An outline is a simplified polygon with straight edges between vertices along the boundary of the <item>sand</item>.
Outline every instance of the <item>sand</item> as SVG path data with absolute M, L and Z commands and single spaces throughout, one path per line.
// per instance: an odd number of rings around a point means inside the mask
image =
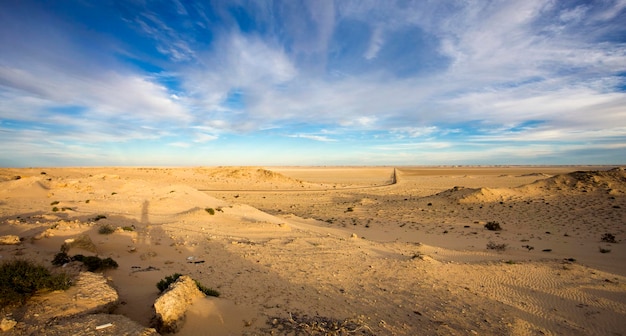
M 97 255 L 116 259 L 120 268 L 104 272 L 119 292 L 122 301 L 116 311 L 148 327 L 159 280 L 175 272 L 186 274 L 221 293 L 221 297 L 196 300 L 179 335 L 247 335 L 286 334 L 300 322 L 333 321 L 344 326 L 345 334 L 402 335 L 604 335 L 623 335 L 626 329 L 626 242 L 619 242 L 626 237 L 626 173 L 612 167 L 513 167 L 312 167 L 75 168 L 0 169 L 0 235 L 15 234 L 24 239 L 20 246 L 0 245 L 0 260 L 25 257 L 48 265 L 64 241 L 86 233 L 94 243 Z M 98 234 L 99 227 L 104 224 L 119 228 L 111 235 Z M 501 225 L 502 231 L 486 230 L 484 224 L 494 221 Z M 601 241 L 604 233 L 614 234 L 618 243 Z M 488 244 L 505 246 L 502 251 L 487 248 Z M 76 248 L 69 253 L 93 253 Z M 580 170 L 595 172 L 570 174 Z

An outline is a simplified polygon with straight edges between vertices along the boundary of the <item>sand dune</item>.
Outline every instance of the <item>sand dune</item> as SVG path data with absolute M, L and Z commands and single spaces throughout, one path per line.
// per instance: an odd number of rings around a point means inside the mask
M 267 334 L 294 327 L 283 323 L 306 316 L 321 320 L 350 321 L 366 335 L 450 335 L 473 334 L 525 335 L 594 335 L 621 334 L 626 326 L 626 249 L 621 241 L 626 237 L 626 194 L 623 169 L 575 172 L 579 167 L 454 168 L 398 168 L 398 184 L 388 185 L 394 168 L 340 168 L 283 167 L 279 168 L 219 167 L 215 168 L 166 168 L 0 169 L 0 234 L 17 234 L 24 240 L 20 246 L 0 246 L 1 259 L 28 258 L 48 265 L 65 240 L 87 234 L 99 256 L 117 259 L 120 268 L 105 272 L 119 292 L 123 303 L 115 311 L 148 326 L 152 314 L 150 306 L 158 294 L 155 284 L 165 276 L 179 271 L 221 291 L 221 298 L 196 302 L 180 335 L 202 335 L 209 328 L 219 334 Z M 498 221 L 504 230 L 491 232 L 483 227 L 488 221 Z M 97 233 L 102 224 L 119 228 L 111 235 Z M 604 232 L 616 235 L 618 244 L 600 240 Z M 506 246 L 503 251 L 488 249 L 487 243 Z M 77 246 L 73 253 L 94 253 Z M 600 253 L 600 247 L 611 252 Z

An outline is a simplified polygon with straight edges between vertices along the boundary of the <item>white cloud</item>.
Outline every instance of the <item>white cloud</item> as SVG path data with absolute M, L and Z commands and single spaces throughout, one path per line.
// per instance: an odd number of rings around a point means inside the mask
M 338 140 L 327 137 L 328 136 L 309 134 L 296 134 L 292 135 L 289 135 L 289 137 L 296 138 L 303 138 L 316 141 L 325 142 L 335 142 Z
M 383 33 L 382 28 L 376 27 L 374 30 L 370 39 L 369 47 L 368 48 L 364 55 L 365 58 L 369 60 L 376 58 L 377 55 L 384 43 Z

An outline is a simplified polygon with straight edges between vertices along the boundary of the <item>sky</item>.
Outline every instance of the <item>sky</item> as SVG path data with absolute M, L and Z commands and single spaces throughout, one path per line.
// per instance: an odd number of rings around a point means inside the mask
M 501 165 L 536 164 L 626 164 L 626 0 L 579 1 L 537 0 L 511 1 L 382 0 L 238 1 L 131 0 L 121 1 L 60 0 L 56 1 L 0 0 L 0 167 L 80 166 L 351 165 Z

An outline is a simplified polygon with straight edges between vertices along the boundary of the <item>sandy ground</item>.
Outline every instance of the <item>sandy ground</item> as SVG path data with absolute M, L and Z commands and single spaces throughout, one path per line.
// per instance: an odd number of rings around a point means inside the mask
M 72 168 L 0 169 L 0 234 L 18 234 L 24 241 L 20 246 L 0 246 L 0 261 L 26 257 L 48 265 L 65 239 L 87 233 L 95 245 L 98 256 L 116 259 L 120 268 L 105 272 L 120 293 L 122 303 L 114 313 L 126 315 L 147 326 L 152 315 L 151 305 L 158 294 L 157 281 L 178 271 L 220 291 L 221 297 L 198 300 L 191 309 L 181 335 L 245 335 L 288 334 L 284 321 L 312 319 L 349 322 L 344 330 L 357 334 L 390 335 L 621 335 L 626 333 L 626 243 L 620 241 L 626 237 L 626 179 L 624 171 L 601 167 L 288 167 L 255 168 L 209 167 L 205 168 Z M 111 235 L 98 234 L 99 227 L 106 224 L 120 228 Z M 484 223 L 497 221 L 504 230 L 486 231 Z M 614 234 L 619 243 L 601 241 L 604 233 Z M 601 172 L 562 175 L 580 170 L 597 170 Z M 489 243 L 505 247 L 503 251 L 486 248 Z M 73 248 L 69 254 L 93 252 Z M 213 216 L 204 209 L 214 208 Z M 98 214 L 107 217 L 96 221 Z

